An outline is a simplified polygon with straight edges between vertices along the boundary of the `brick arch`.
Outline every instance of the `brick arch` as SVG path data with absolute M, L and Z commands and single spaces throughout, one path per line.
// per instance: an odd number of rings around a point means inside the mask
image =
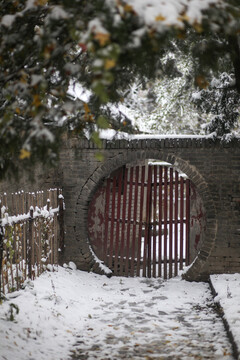
M 182 159 L 174 153 L 174 155 L 164 151 L 151 149 L 133 151 L 129 150 L 121 153 L 113 157 L 106 162 L 97 167 L 91 176 L 87 180 L 78 197 L 75 214 L 75 223 L 76 235 L 77 241 L 80 234 L 85 237 L 86 242 L 83 246 L 82 252 L 88 260 L 92 270 L 101 273 L 103 273 L 94 259 L 89 247 L 88 239 L 87 222 L 88 207 L 93 195 L 104 179 L 109 176 L 110 173 L 124 165 L 134 163 L 139 160 L 152 159 L 158 159 L 172 164 L 172 166 L 184 172 L 195 185 L 203 202 L 204 207 L 206 211 L 207 224 L 206 228 L 204 241 L 198 254 L 194 261 L 183 275 L 183 278 L 190 281 L 195 281 L 202 280 L 202 276 L 200 274 L 211 252 L 216 240 L 217 224 L 216 213 L 214 203 L 206 181 L 204 179 L 195 166 L 191 165 L 188 161 Z M 78 215 L 82 209 L 84 209 L 83 218 L 83 226 L 80 230 Z

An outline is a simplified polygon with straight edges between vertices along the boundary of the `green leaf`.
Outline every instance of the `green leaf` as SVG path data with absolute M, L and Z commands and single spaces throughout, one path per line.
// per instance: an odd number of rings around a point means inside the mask
M 99 116 L 97 120 L 97 125 L 100 127 L 98 128 L 105 129 L 109 128 L 109 123 L 106 117 L 105 117 L 101 115 L 102 116 Z
M 101 152 L 97 152 L 95 155 L 95 158 L 99 161 L 101 162 L 104 161 L 104 156 Z
M 102 148 L 102 141 L 99 137 L 99 132 L 93 132 L 92 137 L 91 135 L 91 140 L 96 144 L 98 148 Z

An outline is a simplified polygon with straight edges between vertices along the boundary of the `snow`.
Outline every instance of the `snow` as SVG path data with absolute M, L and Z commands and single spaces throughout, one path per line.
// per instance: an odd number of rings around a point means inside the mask
M 107 129 L 105 130 L 100 130 L 99 134 L 101 139 L 110 140 L 116 139 L 135 140 L 140 140 L 155 139 L 159 140 L 164 139 L 209 139 L 213 138 L 213 134 L 205 135 L 196 135 L 188 134 L 190 135 L 184 134 L 166 134 L 162 135 L 150 134 L 134 134 L 134 135 L 123 132 L 118 132 L 112 129 Z
M 15 21 L 15 15 L 6 15 L 2 17 L 1 24 L 7 27 L 11 27 L 12 23 Z
M 192 24 L 196 23 L 201 23 L 202 19 L 202 11 L 208 8 L 213 4 L 223 4 L 222 0 L 167 0 L 169 1 L 161 0 L 162 1 L 156 0 L 127 0 L 126 3 L 132 7 L 132 8 L 139 17 L 142 18 L 143 23 L 150 27 L 154 27 L 160 30 L 165 26 L 174 25 L 180 27 L 184 27 L 184 25 L 181 16 L 185 13 L 185 20 L 187 20 Z
M 30 210 L 28 213 L 18 215 L 8 216 L 10 215 L 6 212 L 6 208 L 7 207 L 3 206 L 0 208 L 2 216 L 1 223 L 3 227 L 7 225 L 11 225 L 15 223 L 21 222 L 25 220 L 28 220 L 30 216 L 30 211 L 31 211 L 33 211 L 33 218 L 39 217 L 43 217 L 47 218 L 49 217 L 53 217 L 55 213 L 59 211 L 59 207 L 55 208 L 50 208 L 48 212 L 47 207 L 47 206 L 44 207 L 40 209 L 37 207 L 30 206 Z
M 181 359 L 189 360 L 198 358 L 219 359 L 232 359 L 230 345 L 227 340 L 221 320 L 210 307 L 211 295 L 208 284 L 204 283 L 190 283 L 183 280 L 179 277 L 166 281 L 159 279 L 109 277 L 78 271 L 72 262 L 64 267 L 58 267 L 57 271 L 44 273 L 34 281 L 26 281 L 25 289 L 10 294 L 0 307 L 0 359 L 37 360 L 68 360 L 71 353 L 76 355 L 75 359 L 139 359 L 152 357 L 157 358 L 162 358 Z M 11 307 L 14 317 L 14 321 L 8 321 Z M 19 314 L 15 312 L 19 307 Z
M 102 34 L 109 34 L 109 33 L 103 26 L 100 19 L 98 18 L 94 18 L 93 20 L 89 21 L 88 26 L 89 31 L 94 33 L 97 34 L 97 33 Z
M 240 274 L 234 274 L 211 275 L 211 281 L 217 294 L 214 301 L 218 302 L 223 309 L 225 319 L 226 319 L 239 351 L 240 351 Z
M 99 264 L 100 269 L 101 269 L 106 276 L 111 276 L 112 274 L 112 270 L 109 269 L 104 263 L 104 262 L 99 259 L 94 252 L 90 246 L 90 251 L 93 256 L 94 260 L 97 264 Z
M 63 19 L 67 19 L 69 18 L 69 14 L 60 6 L 53 6 L 50 14 L 49 17 L 56 20 Z

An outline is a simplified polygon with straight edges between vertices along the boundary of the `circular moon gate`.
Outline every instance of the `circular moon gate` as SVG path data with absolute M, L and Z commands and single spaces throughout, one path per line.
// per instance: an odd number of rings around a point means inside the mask
M 165 163 L 148 161 L 143 165 L 130 166 L 124 166 L 113 172 L 108 178 L 104 180 L 95 193 L 89 205 L 88 220 L 89 242 L 95 254 L 107 266 L 111 269 L 114 275 L 127 276 L 161 277 L 165 279 L 177 276 L 180 270 L 191 262 L 195 256 L 195 252 L 200 245 L 201 233 L 197 234 L 198 243 L 190 247 L 190 233 L 193 223 L 193 216 L 190 220 L 190 213 L 192 208 L 197 208 L 191 205 L 191 193 L 196 199 L 196 191 L 188 178 Z M 203 222 L 198 219 L 198 227 Z M 202 208 L 200 203 L 200 208 L 202 214 Z

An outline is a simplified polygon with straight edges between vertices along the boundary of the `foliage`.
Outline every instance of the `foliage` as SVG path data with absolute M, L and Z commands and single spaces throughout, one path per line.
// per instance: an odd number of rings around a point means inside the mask
M 179 133 L 184 134 L 204 134 L 201 123 L 207 119 L 203 120 L 200 114 L 201 111 L 197 111 L 195 105 L 191 100 L 191 93 L 195 90 L 194 83 L 193 64 L 190 56 L 185 56 L 177 47 L 174 43 L 175 50 L 171 49 L 162 60 L 162 76 L 153 82 L 148 83 L 143 86 L 136 84 L 133 87 L 125 102 L 129 112 L 134 119 L 134 123 L 140 124 L 140 130 L 152 133 L 174 134 Z
M 224 67 L 226 57 L 234 73 L 236 81 L 236 89 L 240 94 L 240 53 L 238 41 L 238 35 L 240 28 L 240 7 L 237 0 L 213 0 L 210 7 L 208 1 L 202 2 L 202 10 L 195 10 L 193 1 L 181 0 L 177 7 L 169 9 L 171 1 L 164 4 L 154 0 L 144 3 L 132 0 L 77 0 L 73 1 L 61 0 L 7 0 L 0 3 L 0 120 L 0 155 L 1 177 L 11 168 L 14 172 L 19 164 L 19 160 L 26 166 L 37 160 L 52 164 L 56 163 L 60 136 L 63 129 L 70 128 L 81 134 L 84 129 L 94 133 L 97 128 L 106 127 L 107 104 L 121 102 L 128 92 L 130 84 L 137 78 L 143 81 L 154 79 L 161 75 L 162 69 L 161 61 L 171 46 L 173 40 L 178 40 L 184 51 L 191 52 L 194 64 L 196 84 L 203 88 L 209 83 L 213 68 L 216 72 Z M 69 95 L 69 88 L 79 83 L 91 93 L 88 104 Z M 109 121 L 113 127 L 124 126 L 124 119 L 116 120 Z
M 213 78 L 208 88 L 200 90 L 199 92 L 193 94 L 193 99 L 195 103 L 203 114 L 211 114 L 211 121 L 205 125 L 207 130 L 212 133 L 212 132 L 216 132 L 216 136 L 224 136 L 230 133 L 238 124 L 239 112 L 240 98 L 240 94 L 236 90 L 234 86 L 235 85 L 234 76 L 233 74 L 222 73 L 218 79 Z

